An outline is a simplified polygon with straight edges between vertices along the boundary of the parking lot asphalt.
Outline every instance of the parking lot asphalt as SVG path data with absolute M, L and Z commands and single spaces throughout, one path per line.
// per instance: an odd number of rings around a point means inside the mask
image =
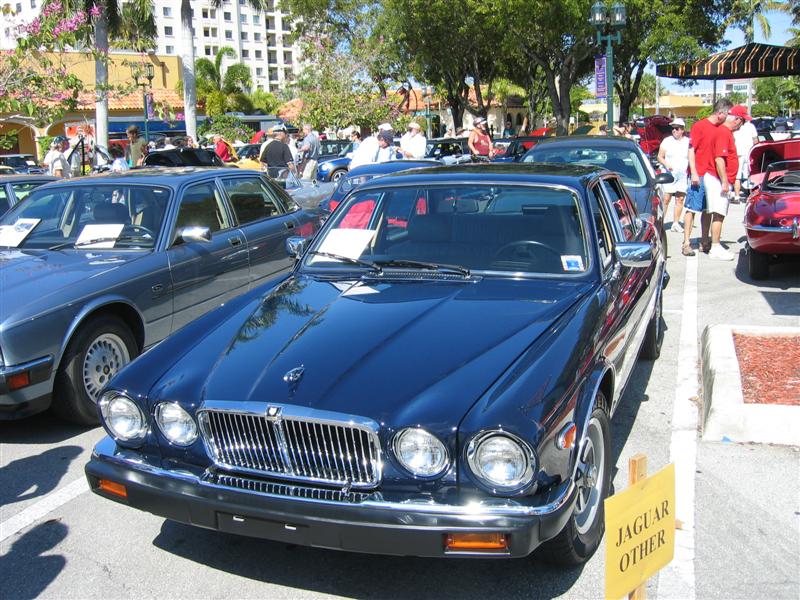
M 171 598 L 482 598 L 498 594 L 508 598 L 603 598 L 605 564 L 602 548 L 584 566 L 560 571 L 533 557 L 514 560 L 434 560 L 361 555 L 299 547 L 217 533 L 178 524 L 101 499 L 85 490 L 82 471 L 94 443 L 103 436 L 102 430 L 70 427 L 45 414 L 22 421 L 0 423 L 0 595 L 5 600 L 28 598 Z M 698 437 L 695 476 L 693 590 L 696 598 L 797 598 L 800 585 L 800 452 L 794 448 L 702 442 Z M 679 337 L 686 309 L 683 305 L 688 261 L 678 253 L 680 236 L 669 232 L 671 281 L 664 295 L 665 340 L 659 361 L 639 361 L 612 425 L 615 490 L 626 488 L 628 458 L 639 452 L 647 454 L 650 473 L 669 463 L 677 372 L 681 355 Z M 755 285 L 747 276 L 745 255 L 730 263 L 714 262 L 704 255 L 697 256 L 696 340 L 705 326 L 716 322 L 800 326 L 800 268 L 795 264 L 780 265 L 770 280 Z M 734 206 L 722 235 L 734 251 L 742 248 L 741 206 Z M 648 596 L 655 599 L 663 589 L 657 575 L 648 582 Z M 680 593 L 665 597 L 691 597 Z

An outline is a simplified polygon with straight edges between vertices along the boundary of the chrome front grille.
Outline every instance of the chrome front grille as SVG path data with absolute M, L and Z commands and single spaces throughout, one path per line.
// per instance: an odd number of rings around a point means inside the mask
M 217 465 L 224 469 L 350 488 L 368 488 L 377 486 L 381 476 L 381 456 L 376 423 L 347 415 L 302 409 L 292 412 L 295 407 L 270 407 L 263 412 L 204 409 L 198 413 L 203 438 L 210 455 Z
M 216 485 L 264 494 L 308 499 L 313 500 L 321 500 L 354 504 L 362 502 L 369 497 L 370 493 L 346 492 L 336 489 L 332 489 L 305 487 L 229 475 L 218 474 L 207 478 L 208 482 Z

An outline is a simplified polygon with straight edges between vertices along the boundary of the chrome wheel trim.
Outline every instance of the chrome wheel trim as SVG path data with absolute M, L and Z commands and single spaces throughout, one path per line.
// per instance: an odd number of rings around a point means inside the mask
M 90 343 L 84 355 L 82 371 L 84 390 L 91 400 L 96 403 L 102 389 L 115 374 L 130 362 L 130 354 L 123 340 L 114 333 L 103 333 Z
M 588 432 L 579 465 L 578 497 L 576 503 L 574 516 L 577 530 L 579 534 L 586 534 L 594 524 L 603 499 L 602 494 L 603 482 L 605 478 L 605 447 L 602 427 L 598 419 L 593 417 L 588 423 Z

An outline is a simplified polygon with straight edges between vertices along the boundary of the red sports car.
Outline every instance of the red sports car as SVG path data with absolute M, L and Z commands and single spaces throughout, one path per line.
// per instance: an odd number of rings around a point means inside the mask
M 749 158 L 751 172 L 750 179 L 755 187 L 749 197 L 744 219 L 748 243 L 749 274 L 754 279 L 766 279 L 769 275 L 769 266 L 778 255 L 800 255 L 800 139 L 759 143 L 752 148 Z

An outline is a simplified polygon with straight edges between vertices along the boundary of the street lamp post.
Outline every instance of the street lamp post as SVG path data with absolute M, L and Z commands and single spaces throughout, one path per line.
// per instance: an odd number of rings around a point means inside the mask
M 137 65 L 132 65 L 131 68 L 132 75 L 137 86 L 142 87 L 144 120 L 144 136 L 145 142 L 149 142 L 148 112 L 147 91 L 148 87 L 152 87 L 152 81 L 155 75 L 153 65 L 147 61 L 146 63 Z M 140 77 L 142 81 L 140 83 Z
M 614 83 L 613 60 L 613 42 L 619 43 L 621 39 L 620 30 L 626 25 L 626 10 L 624 5 L 618 2 L 613 5 L 609 14 L 604 4 L 598 1 L 591 7 L 590 22 L 597 30 L 597 36 L 598 46 L 602 47 L 603 42 L 606 41 L 606 79 L 607 111 L 607 132 L 610 136 L 613 131 L 613 95 Z M 604 34 L 605 29 L 611 29 L 612 33 Z
M 427 139 L 431 139 L 431 131 L 430 108 L 432 96 L 433 91 L 431 85 L 424 85 L 422 88 L 423 95 L 426 107 L 426 125 Z

